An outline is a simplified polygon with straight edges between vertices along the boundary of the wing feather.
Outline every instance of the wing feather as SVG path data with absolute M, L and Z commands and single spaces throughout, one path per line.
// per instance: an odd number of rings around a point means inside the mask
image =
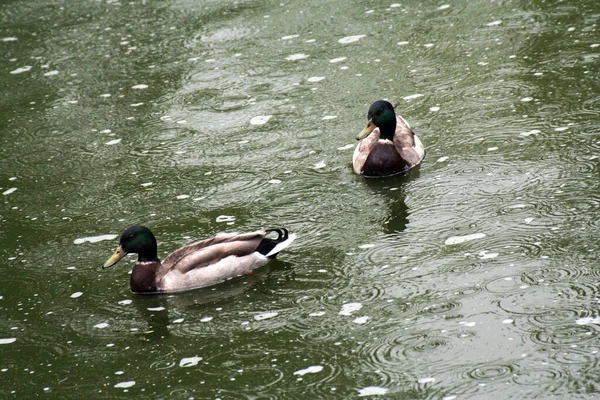
M 219 236 L 192 243 L 177 250 L 170 254 L 164 259 L 159 276 L 163 276 L 171 270 L 176 269 L 182 273 L 188 272 L 192 269 L 205 267 L 231 255 L 242 256 L 250 254 L 254 252 L 266 234 L 263 230 L 239 235 Z

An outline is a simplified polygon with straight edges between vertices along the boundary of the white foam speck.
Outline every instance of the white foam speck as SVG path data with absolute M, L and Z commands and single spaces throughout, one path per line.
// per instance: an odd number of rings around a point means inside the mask
M 323 311 L 319 311 L 317 312 L 313 312 L 308 315 L 312 317 L 317 317 L 325 315 L 325 312 Z
M 474 322 L 470 322 L 462 321 L 458 323 L 461 325 L 463 325 L 467 327 L 472 327 L 476 325 L 476 323 Z
M 336 116 L 331 115 L 327 115 L 323 117 L 322 116 L 322 120 L 330 120 L 335 119 L 338 117 Z
M 458 397 L 455 395 L 448 395 L 450 396 L 446 396 L 441 399 L 443 400 L 454 400 Z
M 118 371 L 117 371 L 113 374 L 118 375 L 123 375 L 124 373 L 124 371 L 120 370 Z
M 69 296 L 72 298 L 77 298 L 83 295 L 83 292 L 75 292 Z
M 313 169 L 321 169 L 325 167 L 326 165 L 327 164 L 323 161 L 319 161 L 319 162 L 313 165 Z
M 19 39 L 15 37 L 4 37 L 6 38 L 2 38 L 1 41 L 5 42 L 9 42 L 16 41 Z
M 216 218 L 216 222 L 218 223 L 227 222 L 234 222 L 236 219 L 236 217 L 234 216 L 221 215 Z
M 309 57 L 309 55 L 301 53 L 296 53 L 298 54 L 293 54 L 286 57 L 286 60 L 291 61 L 295 61 L 305 59 Z
M 358 396 L 359 397 L 376 396 L 381 395 L 385 395 L 388 391 L 388 389 L 386 388 L 374 386 L 369 386 L 358 390 L 359 391 Z
M 293 35 L 284 36 L 280 39 L 283 40 L 287 40 L 299 37 L 298 33 Z
M 437 10 L 442 10 L 450 8 L 450 5 L 448 4 L 444 4 L 446 5 L 442 5 L 437 8 Z
M 520 135 L 525 137 L 541 133 L 541 131 L 539 130 L 532 130 L 525 132 L 521 132 Z
M 444 162 L 448 160 L 450 158 L 447 156 L 443 156 L 439 158 L 438 157 L 437 162 Z
M 401 7 L 401 4 L 397 3 L 393 3 L 395 4 L 392 4 L 388 7 L 392 8 L 396 8 Z
M 527 224 L 530 224 L 534 219 L 533 217 L 529 217 L 527 219 L 526 217 L 523 221 Z
M 113 96 L 109 93 L 104 93 L 106 94 L 101 94 L 100 97 L 102 97 L 107 98 Z
M 488 152 L 497 151 L 498 149 L 498 147 L 489 147 L 487 150 Z
M 135 103 L 129 105 L 132 107 L 138 107 L 143 105 L 145 103 L 141 102 L 139 103 Z
M 32 68 L 32 66 L 25 66 L 16 69 L 12 71 L 10 71 L 10 74 L 18 74 L 30 71 Z
M 14 338 L 0 338 L 0 344 L 9 344 L 13 343 L 18 339 Z
M 485 25 L 489 26 L 487 27 L 497 26 L 501 24 L 503 22 L 500 20 L 495 20 L 497 21 L 493 21 Z
M 180 361 L 179 366 L 182 367 L 189 367 L 197 365 L 202 359 L 202 357 L 196 356 L 192 356 L 194 357 L 190 357 L 182 358 Z
M 343 61 L 347 59 L 347 57 L 337 57 L 339 58 L 330 59 L 329 62 L 332 63 L 338 63 Z
M 531 97 L 525 97 L 521 99 L 521 102 L 529 102 L 533 101 L 533 98 Z
M 142 183 L 141 186 L 146 187 L 148 187 L 152 185 L 154 183 L 152 182 L 145 182 L 147 183 Z
M 136 382 L 134 381 L 123 381 L 125 382 L 121 382 L 114 385 L 115 388 L 129 388 L 135 385 Z
M 208 317 L 204 317 L 199 321 L 202 322 L 208 322 L 214 319 L 213 318 L 212 316 L 206 316 Z
M 133 86 L 132 85 L 132 89 L 145 89 L 149 87 L 148 85 L 144 84 L 138 84 Z
M 325 79 L 325 77 L 315 76 L 314 77 L 310 77 L 306 80 L 309 82 L 313 82 L 311 83 L 318 82 Z
M 436 112 L 440 110 L 440 107 L 438 106 L 433 106 L 435 107 L 430 107 L 430 109 L 429 110 L 433 112 Z
M 277 179 L 272 179 L 268 181 L 269 183 L 274 184 L 281 184 L 282 182 L 281 180 Z
M 345 150 L 349 149 L 354 148 L 355 145 L 353 144 L 348 144 L 342 147 L 338 147 L 337 150 Z
M 184 194 L 176 196 L 177 197 L 175 198 L 180 200 L 189 198 L 191 196 Z
M 361 316 L 363 317 L 359 317 L 353 320 L 353 323 L 360 324 L 364 324 L 368 321 L 369 317 L 370 316 Z
M 261 115 L 253 117 L 250 121 L 250 124 L 255 125 L 262 125 L 267 123 L 272 116 L 273 115 Z
M 126 300 L 122 300 L 117 303 L 120 305 L 127 305 L 132 304 L 132 300 L 130 299 L 124 299 Z
M 174 323 L 182 323 L 184 320 L 184 318 L 179 318 L 172 321 Z
M 55 70 L 51 71 L 50 71 L 46 73 L 44 73 L 44 76 L 54 76 L 59 74 L 59 71 Z
M 431 383 L 435 382 L 435 378 L 433 377 L 424 377 L 426 378 L 422 378 L 418 379 L 418 383 L 421 384 Z
M 165 310 L 165 307 L 160 306 L 158 307 L 148 307 L 147 310 L 149 311 L 156 312 Z
M 114 145 L 120 143 L 122 139 L 115 139 L 105 143 L 107 145 Z
M 358 311 L 364 306 L 360 303 L 346 303 L 341 306 L 341 311 L 340 309 L 339 315 L 348 316 L 352 315 L 352 313 Z
M 412 95 L 411 95 L 403 97 L 403 100 L 409 101 L 410 100 L 418 98 L 424 96 L 423 94 L 414 94 Z
M 93 326 L 94 328 L 103 329 L 109 326 L 109 324 L 105 322 L 101 322 L 103 323 L 99 323 Z
M 568 129 L 570 129 L 566 126 L 564 127 L 559 127 L 555 128 L 555 131 L 564 131 Z
M 452 236 L 446 239 L 445 242 L 446 245 L 451 245 L 458 244 L 474 240 L 479 239 L 486 237 L 487 236 L 483 233 L 477 233 L 468 235 L 460 236 Z
M 491 253 L 487 251 L 483 251 L 479 252 L 479 258 L 482 259 L 491 259 L 495 258 L 500 254 L 498 253 Z
M 407 41 L 401 41 L 396 44 L 401 46 L 409 44 L 409 42 Z
M 10 188 L 6 190 L 1 194 L 6 195 L 7 195 L 11 194 L 17 190 L 17 188 L 13 188 L 15 187 L 11 188 Z
M 118 235 L 114 234 L 107 234 L 105 235 L 94 236 L 88 237 L 78 238 L 74 240 L 74 244 L 82 244 L 86 242 L 93 243 L 100 242 L 98 241 L 112 240 L 118 237 Z
M 433 43 L 430 43 L 422 45 L 427 48 L 430 48 L 434 46 L 434 45 Z
M 366 244 L 360 245 L 357 247 L 361 249 L 366 249 L 375 247 L 377 245 L 370 243 Z
M 576 320 L 575 323 L 579 325 L 598 324 L 600 324 L 600 317 L 584 317 Z
M 295 375 L 299 375 L 301 376 L 310 373 L 317 373 L 322 371 L 323 369 L 323 367 L 319 365 L 314 365 L 316 366 L 310 366 L 304 369 L 298 370 L 293 373 Z
M 591 43 L 590 48 L 593 48 L 600 47 L 600 44 L 592 44 Z
M 265 313 L 259 314 L 254 316 L 254 318 L 256 321 L 260 321 L 276 317 L 279 314 L 276 312 L 267 312 Z
M 506 319 L 501 322 L 504 324 L 510 324 L 514 322 L 514 320 L 512 319 Z
M 343 44 L 347 44 L 359 41 L 362 38 L 366 36 L 367 35 L 355 35 L 353 36 L 349 36 L 342 38 L 338 40 L 338 43 Z

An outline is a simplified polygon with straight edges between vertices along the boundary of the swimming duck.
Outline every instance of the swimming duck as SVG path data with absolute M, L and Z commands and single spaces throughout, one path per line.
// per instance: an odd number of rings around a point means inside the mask
M 368 110 L 368 120 L 367 125 L 357 136 L 358 143 L 353 155 L 353 168 L 355 173 L 369 177 L 384 177 L 399 174 L 406 172 L 420 163 L 424 157 L 425 151 L 421 142 L 411 129 L 406 120 L 395 113 L 395 108 L 398 104 L 393 105 L 387 101 L 380 100 L 373 103 Z
M 108 269 L 129 253 L 138 253 L 138 259 L 133 268 L 130 278 L 131 292 L 145 294 L 172 293 L 210 286 L 241 275 L 266 264 L 282 250 L 291 244 L 296 237 L 296 234 L 289 234 L 286 228 L 275 228 L 241 234 L 221 235 L 186 245 L 170 254 L 161 262 L 157 256 L 157 243 L 154 235 L 147 227 L 138 225 L 127 228 L 121 235 L 118 248 L 110 259 L 102 267 Z M 274 233 L 278 236 L 269 238 Z

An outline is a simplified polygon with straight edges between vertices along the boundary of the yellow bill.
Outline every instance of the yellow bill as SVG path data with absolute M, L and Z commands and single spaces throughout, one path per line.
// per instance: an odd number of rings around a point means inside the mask
M 366 127 L 358 134 L 357 139 L 357 140 L 361 140 L 367 137 L 376 127 L 371 118 L 368 122 Z
M 127 253 L 119 246 L 111 257 L 104 263 L 103 268 L 105 269 L 111 267 L 116 264 L 119 260 L 127 255 Z

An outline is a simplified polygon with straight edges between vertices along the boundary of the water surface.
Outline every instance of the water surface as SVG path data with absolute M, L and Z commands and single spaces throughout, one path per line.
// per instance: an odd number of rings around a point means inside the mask
M 1 398 L 169 398 L 272 399 L 381 397 L 386 398 L 594 398 L 599 394 L 598 229 L 600 194 L 598 181 L 600 81 L 598 67 L 600 6 L 594 2 L 523 1 L 424 3 L 218 1 L 49 1 L 7 2 L 0 6 L 0 133 L 0 306 Z M 130 293 L 127 278 L 133 258 L 106 272 L 99 267 L 111 254 L 124 227 L 139 223 L 150 226 L 159 240 L 159 257 L 185 244 L 224 231 L 244 231 L 283 225 L 300 236 L 276 261 L 254 273 L 216 287 L 170 296 L 137 296 Z M 352 174 L 350 162 L 356 135 L 363 127 L 369 103 L 381 98 L 400 101 L 399 109 L 428 148 L 423 164 L 408 175 L 384 180 L 365 180 Z

